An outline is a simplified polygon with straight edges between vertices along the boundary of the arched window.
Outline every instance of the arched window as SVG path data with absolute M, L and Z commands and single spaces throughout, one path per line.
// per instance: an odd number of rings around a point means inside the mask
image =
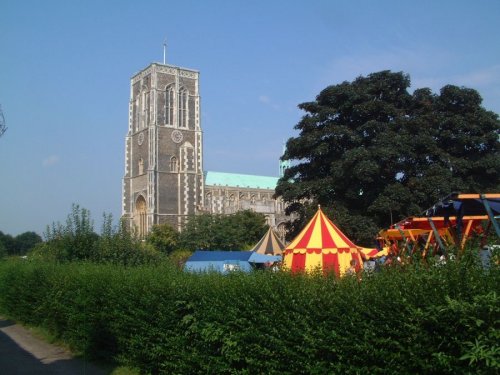
M 181 87 L 179 91 L 178 113 L 179 119 L 178 127 L 187 127 L 188 123 L 188 91 L 183 87 Z
M 138 237 L 142 239 L 146 236 L 147 232 L 147 218 L 146 214 L 147 210 L 147 206 L 146 201 L 141 194 L 137 199 L 135 203 L 135 208 L 134 223 L 136 227 Z
M 205 196 L 205 208 L 209 211 L 207 212 L 212 213 L 212 195 L 211 193 L 207 193 Z
M 139 129 L 140 117 L 140 95 L 137 95 L 134 105 L 134 125 L 135 131 L 138 131 Z
M 229 213 L 234 213 L 235 202 L 235 198 L 234 194 L 230 194 L 227 200 L 227 206 L 229 210 Z
M 141 157 L 138 162 L 138 174 L 141 175 L 144 173 L 144 161 Z
M 143 114 L 144 112 L 143 119 L 143 128 L 145 128 L 149 126 L 150 120 L 150 94 L 149 92 L 145 92 L 144 94 L 143 107 Z
M 178 160 L 174 155 L 170 160 L 170 171 L 173 172 L 178 172 Z
M 165 94 L 164 92 L 165 98 L 164 117 L 166 126 L 167 125 L 173 125 L 174 123 L 174 118 L 175 98 L 175 94 L 174 85 L 171 85 L 166 87 Z

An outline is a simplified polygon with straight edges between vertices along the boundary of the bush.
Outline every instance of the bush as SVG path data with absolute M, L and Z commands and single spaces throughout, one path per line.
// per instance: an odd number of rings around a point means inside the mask
M 100 237 L 94 232 L 90 212 L 86 209 L 79 206 L 73 203 L 71 212 L 68 216 L 65 225 L 53 223 L 52 226 L 48 226 L 45 233 L 46 241 L 45 246 L 37 247 L 37 256 L 44 256 L 43 251 L 48 251 L 48 257 L 53 258 L 59 261 L 88 260 L 94 258 L 95 244 Z
M 75 349 L 93 357 L 112 359 L 123 365 L 139 368 L 142 373 L 200 374 L 204 373 L 243 374 L 255 373 L 280 374 L 372 373 L 377 374 L 423 373 L 456 374 L 496 374 L 500 369 L 499 329 L 500 325 L 499 271 L 497 266 L 485 271 L 471 261 L 449 262 L 436 267 L 419 264 L 388 268 L 365 277 L 360 284 L 354 276 L 338 279 L 314 275 L 308 276 L 278 272 L 235 273 L 224 276 L 217 274 L 189 274 L 180 272 L 169 262 L 137 267 L 83 263 L 59 264 L 48 262 L 7 260 L 0 263 L 0 308 L 12 318 L 46 327 L 69 343 Z
M 151 232 L 147 235 L 146 241 L 152 245 L 156 249 L 164 254 L 168 254 L 172 252 L 176 249 L 179 237 L 179 233 L 172 227 L 168 224 L 162 224 L 160 225 L 153 225 Z
M 112 224 L 112 216 L 104 214 L 102 231 L 100 236 L 94 232 L 93 225 L 89 211 L 74 204 L 72 210 L 66 221 L 66 225 L 53 223 L 46 231 L 46 242 L 37 244 L 30 253 L 30 258 L 60 262 L 83 261 L 117 264 L 127 266 L 156 263 L 161 261 L 163 255 L 150 244 L 144 242 L 132 235 L 122 221 L 116 229 Z
M 191 251 L 185 250 L 176 250 L 169 254 L 168 259 L 171 264 L 175 266 L 180 270 L 182 270 L 188 258 L 193 254 Z
M 145 264 L 158 263 L 162 258 L 161 253 L 150 244 L 144 242 L 133 236 L 122 221 L 117 229 L 112 228 L 112 219 L 111 215 L 104 215 L 104 222 L 101 236 L 95 245 L 96 249 L 94 256 L 91 260 L 95 262 L 117 264 L 127 266 L 136 266 Z

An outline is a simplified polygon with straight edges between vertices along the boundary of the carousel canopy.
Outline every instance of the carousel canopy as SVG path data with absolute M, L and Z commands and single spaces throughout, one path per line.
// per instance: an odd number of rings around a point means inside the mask
M 259 254 L 272 255 L 282 255 L 283 250 L 285 246 L 278 237 L 276 233 L 270 228 L 266 233 L 261 239 L 255 246 L 252 251 Z
M 352 267 L 358 272 L 363 266 L 362 257 L 371 256 L 377 253 L 377 249 L 367 249 L 357 246 L 331 222 L 329 218 L 318 208 L 318 211 L 297 237 L 288 245 L 284 251 L 284 268 L 288 268 L 292 271 L 303 271 L 308 272 L 319 269 L 325 272 L 333 271 L 339 276 L 344 274 Z

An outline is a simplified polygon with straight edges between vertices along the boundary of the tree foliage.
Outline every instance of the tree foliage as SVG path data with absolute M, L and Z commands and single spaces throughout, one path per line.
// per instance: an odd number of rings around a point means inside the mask
M 22 233 L 14 237 L 8 234 L 4 234 L 4 233 L 0 231 L 0 249 L 1 247 L 6 255 L 24 255 L 38 244 L 42 242 L 42 239 L 37 233 L 30 231 Z
M 112 216 L 104 214 L 103 228 L 101 234 L 94 247 L 93 255 L 89 260 L 99 263 L 105 263 L 129 266 L 134 266 L 153 263 L 157 263 L 161 258 L 160 252 L 152 245 L 142 241 L 136 237 L 129 231 L 125 222 L 121 221 L 117 227 L 113 227 L 112 222 Z
M 179 234 L 173 227 L 168 224 L 163 224 L 159 225 L 153 225 L 151 232 L 147 235 L 146 241 L 155 247 L 159 251 L 163 253 L 168 254 L 172 253 L 177 247 L 178 242 L 179 238 Z
M 80 260 L 89 260 L 95 257 L 96 244 L 99 238 L 98 234 L 94 230 L 94 225 L 91 216 L 90 211 L 73 203 L 71 212 L 67 217 L 65 225 L 53 222 L 51 226 L 47 226 L 45 234 L 46 242 L 43 246 L 36 250 L 44 248 L 49 249 L 55 259 L 67 261 Z
M 179 240 L 179 248 L 193 251 L 198 249 L 215 250 L 243 250 L 251 248 L 261 237 L 267 231 L 267 227 L 264 215 L 248 210 L 244 210 L 231 215 L 226 215 L 204 214 L 191 217 L 181 232 Z
M 295 213 L 298 219 L 290 225 L 292 237 L 319 203 L 347 233 L 360 243 L 369 244 L 378 230 L 407 216 L 420 213 L 451 192 L 483 192 L 498 191 L 500 184 L 499 130 L 500 126 L 498 115 L 483 108 L 481 96 L 473 89 L 448 85 L 442 88 L 439 95 L 433 94 L 429 88 L 418 89 L 410 94 L 410 77 L 402 72 L 383 71 L 325 88 L 314 101 L 300 104 L 299 108 L 307 112 L 295 127 L 299 132 L 299 136 L 288 139 L 286 152 L 282 159 L 292 161 L 292 165 L 279 182 L 276 191 L 288 204 L 287 213 Z
M 42 242 L 41 236 L 36 233 L 32 231 L 28 231 L 18 235 L 15 237 L 16 251 L 18 255 L 24 255 L 38 244 Z
M 6 256 L 7 255 L 7 251 L 3 243 L 1 241 L 0 244 L 0 259 Z
M 4 233 L 0 231 L 0 248 L 2 248 L 5 255 L 15 254 L 16 250 L 16 246 L 14 237 L 13 237 L 9 234 L 4 234 Z
M 48 227 L 45 234 L 46 241 L 37 245 L 30 254 L 30 257 L 58 261 L 56 262 L 89 261 L 99 263 L 107 263 L 124 265 L 128 266 L 146 264 L 156 262 L 161 259 L 160 253 L 151 245 L 143 242 L 132 235 L 122 221 L 115 229 L 112 224 L 112 216 L 104 214 L 102 232 L 99 236 L 94 229 L 90 211 L 74 204 L 65 224 L 55 223 Z

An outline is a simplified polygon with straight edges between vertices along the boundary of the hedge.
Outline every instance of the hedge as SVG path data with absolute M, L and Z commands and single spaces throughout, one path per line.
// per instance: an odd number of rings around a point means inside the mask
M 67 343 L 75 350 L 95 359 L 111 361 L 140 369 L 141 373 L 190 374 L 395 374 L 417 373 L 434 374 L 491 374 L 500 372 L 500 303 L 498 295 L 499 273 L 497 268 L 485 271 L 470 262 L 453 262 L 437 267 L 420 265 L 386 269 L 378 273 L 364 276 L 361 283 L 351 276 L 340 280 L 319 275 L 307 276 L 276 272 L 237 273 L 225 276 L 214 274 L 185 274 L 166 264 L 154 266 L 130 267 L 84 263 L 59 264 L 37 261 L 5 260 L 0 262 L 0 311 L 9 317 L 28 324 L 42 326 Z

